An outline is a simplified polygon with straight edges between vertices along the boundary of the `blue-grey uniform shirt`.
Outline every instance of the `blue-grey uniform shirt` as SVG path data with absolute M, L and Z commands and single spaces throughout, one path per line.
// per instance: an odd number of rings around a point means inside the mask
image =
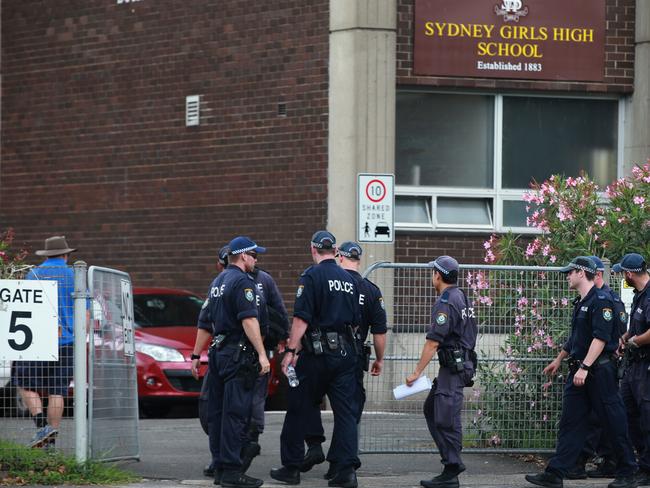
M 650 281 L 643 290 L 636 292 L 632 304 L 630 318 L 629 337 L 641 335 L 650 328 Z
M 474 350 L 478 331 L 474 320 L 475 316 L 474 308 L 461 290 L 456 286 L 450 286 L 444 290 L 433 306 L 431 315 L 432 319 L 426 338 L 438 342 L 440 349 L 453 349 L 459 346 L 467 350 Z
M 584 299 L 576 298 L 573 303 L 574 307 L 572 318 L 572 325 L 570 337 L 564 348 L 573 359 L 583 360 L 586 356 L 592 341 L 595 338 L 606 342 L 603 352 L 608 353 L 614 352 L 618 348 L 619 328 L 618 323 L 620 319 L 614 316 L 614 304 L 609 294 L 593 286 Z
M 243 271 L 238 266 L 230 265 L 215 278 L 208 292 L 208 297 L 199 316 L 198 327 L 209 331 L 214 335 L 225 334 L 237 340 L 242 337 L 243 330 L 242 321 L 247 318 L 258 318 L 257 293 L 257 287 L 251 276 Z
M 620 298 L 620 296 L 605 283 L 600 289 L 600 290 L 609 294 L 613 302 L 613 307 L 614 317 L 618 325 L 619 331 L 619 337 L 623 335 L 627 330 L 628 315 L 625 309 L 625 305 Z
M 301 275 L 294 305 L 294 316 L 304 320 L 312 328 L 320 328 L 322 332 L 333 331 L 341 333 L 347 332 L 346 326 L 353 326 L 360 323 L 358 307 L 358 292 L 353 279 L 349 273 L 338 266 L 334 259 L 325 259 L 319 263 L 306 269 Z
M 358 325 L 356 336 L 359 341 L 365 342 L 369 332 L 373 334 L 385 334 L 387 331 L 387 319 L 383 297 L 379 288 L 369 280 L 362 277 L 357 271 L 351 270 L 346 270 L 352 277 L 357 286 L 359 299 L 359 304 L 361 311 L 361 321 Z
M 271 318 L 266 306 L 273 308 L 279 315 L 281 320 L 281 325 L 287 333 L 288 329 L 288 315 L 277 285 L 271 276 L 264 270 L 257 268 L 252 274 L 255 281 L 258 293 L 265 305 L 258 303 L 260 315 L 260 326 L 264 337 L 267 333 L 270 325 Z

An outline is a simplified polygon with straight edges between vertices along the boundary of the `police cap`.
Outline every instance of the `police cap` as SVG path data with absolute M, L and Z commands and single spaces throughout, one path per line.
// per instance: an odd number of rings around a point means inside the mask
M 568 265 L 558 270 L 562 273 L 568 273 L 573 270 L 582 270 L 596 275 L 597 269 L 597 265 L 590 257 L 586 256 L 578 256 L 571 261 Z
M 346 241 L 339 246 L 338 250 L 339 254 L 349 259 L 359 260 L 362 254 L 362 250 L 361 246 L 357 243 L 353 241 Z
M 443 274 L 448 275 L 454 271 L 457 273 L 459 269 L 459 264 L 455 258 L 446 255 L 437 257 L 437 259 L 428 263 L 428 266 L 434 268 Z
M 312 236 L 311 243 L 312 246 L 318 249 L 333 249 L 336 242 L 335 236 L 326 230 L 322 230 L 317 232 Z
M 266 248 L 259 246 L 252 240 L 248 237 L 244 236 L 240 236 L 235 238 L 230 242 L 228 246 L 230 255 L 236 255 L 244 253 L 253 251 L 257 253 L 262 253 L 266 252 Z
M 591 260 L 595 263 L 597 271 L 603 271 L 604 273 L 605 268 L 604 264 L 600 258 L 594 255 L 593 256 L 589 256 Z
M 230 250 L 228 246 L 224 246 L 219 250 L 218 255 L 218 261 L 221 265 L 226 266 L 228 265 L 228 255 Z
M 623 257 L 621 261 L 613 266 L 613 271 L 618 273 L 623 271 L 636 272 L 642 272 L 645 267 L 646 263 L 644 259 L 640 254 L 636 253 L 628 253 Z

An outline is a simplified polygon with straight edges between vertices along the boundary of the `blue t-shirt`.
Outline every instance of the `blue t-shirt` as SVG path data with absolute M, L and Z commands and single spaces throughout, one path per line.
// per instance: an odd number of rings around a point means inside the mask
M 68 266 L 63 258 L 59 257 L 53 257 L 45 260 L 41 265 L 34 268 L 28 273 L 26 279 L 31 280 L 44 280 L 57 281 L 58 285 L 58 304 L 59 326 L 59 346 L 67 345 L 74 342 L 74 272 L 72 268 Z

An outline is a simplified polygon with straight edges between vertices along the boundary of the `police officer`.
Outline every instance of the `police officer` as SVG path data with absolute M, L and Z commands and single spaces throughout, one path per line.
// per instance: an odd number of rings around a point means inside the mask
M 195 343 L 191 357 L 191 374 L 198 382 L 201 353 L 204 350 L 214 334 L 213 325 L 211 322 L 202 322 L 199 318 Z M 199 401 L 199 418 L 204 431 L 209 434 L 208 420 L 209 412 L 209 408 L 207 402 L 209 394 L 209 390 L 213 387 L 212 377 L 209 373 L 207 369 L 203 379 Z M 221 273 L 226 267 L 228 263 L 228 256 L 229 250 L 228 246 L 223 246 L 219 251 L 216 266 L 217 274 Z M 213 460 L 203 470 L 204 476 L 210 477 L 214 477 L 215 469 Z M 209 299 L 205 299 L 207 304 Z
M 355 332 L 355 336 L 359 358 L 356 375 L 358 403 L 357 424 L 359 424 L 366 398 L 363 381 L 364 377 L 364 372 L 369 370 L 372 376 L 380 376 L 383 366 L 383 360 L 386 341 L 387 321 L 383 297 L 380 289 L 368 279 L 364 279 L 359 272 L 361 263 L 362 249 L 358 242 L 346 241 L 339 246 L 338 251 L 340 266 L 352 276 L 359 292 L 359 305 L 361 309 L 361 321 Z M 306 419 L 306 435 L 305 440 L 309 447 L 301 468 L 301 472 L 309 471 L 313 466 L 324 460 L 321 444 L 324 440 L 324 432 L 319 409 L 316 409 L 311 417 Z M 331 479 L 337 471 L 337 454 L 334 450 L 330 449 L 327 456 L 330 466 L 324 479 Z M 373 341 L 376 357 L 371 368 L 369 364 L 370 354 L 370 346 L 365 343 L 370 331 L 373 335 Z
M 628 415 L 630 437 L 637 451 L 640 471 L 637 476 L 639 486 L 650 486 L 650 300 L 650 280 L 645 259 L 637 253 L 625 254 L 621 262 L 613 266 L 613 272 L 623 272 L 626 283 L 634 288 L 635 293 L 631 308 L 629 330 L 624 334 L 625 354 L 628 366 L 621 384 L 621 391 Z
M 576 466 L 566 474 L 567 479 L 577 479 L 615 477 L 616 467 L 616 460 L 612 450 L 611 443 L 602 427 L 602 423 L 594 410 L 590 414 L 590 425 L 585 445 Z M 622 336 L 627 331 L 627 315 L 625 307 L 618 294 L 605 283 L 603 275 L 605 268 L 601 259 L 595 255 L 590 257 L 596 265 L 596 273 L 594 277 L 594 283 L 597 289 L 609 295 L 613 303 L 613 314 L 619 328 L 619 335 Z M 588 460 L 595 455 L 601 460 L 593 470 L 585 470 L 585 465 Z
M 357 460 L 358 441 L 356 420 L 358 412 L 355 377 L 357 359 L 352 327 L 359 322 L 357 289 L 350 274 L 338 266 L 335 259 L 335 237 L 327 231 L 318 231 L 313 235 L 310 249 L 314 265 L 303 272 L 300 278 L 295 300 L 293 322 L 282 365 L 285 375 L 288 365 L 294 366 L 300 384 L 288 391 L 288 405 L 281 435 L 281 468 L 271 470 L 271 477 L 288 484 L 298 484 L 300 480 L 300 469 L 305 453 L 304 448 L 305 428 L 303 417 L 305 411 L 317 409 L 324 394 L 328 395 L 334 415 L 334 431 L 331 449 L 337 452 L 338 473 L 328 482 L 328 486 L 357 488 L 357 480 L 354 466 Z
M 562 413 L 555 456 L 550 460 L 544 472 L 534 475 L 526 475 L 526 480 L 533 484 L 553 488 L 561 488 L 567 472 L 573 468 L 583 448 L 589 427 L 589 411 L 594 410 L 601 420 L 617 456 L 616 480 L 608 485 L 609 488 L 632 488 L 636 486 L 634 475 L 637 468 L 632 447 L 627 434 L 627 423 L 623 403 L 618 391 L 617 370 L 613 355 L 618 347 L 619 327 L 613 311 L 613 302 L 608 294 L 602 292 L 593 285 L 597 265 L 588 256 L 578 256 L 560 271 L 566 274 L 569 287 L 580 293 L 574 302 L 571 333 L 567 344 L 570 370 L 564 389 Z M 558 365 L 551 363 L 544 371 L 550 374 L 556 373 Z
M 432 309 L 432 320 L 420 358 L 413 373 L 407 377 L 406 384 L 410 386 L 420 377 L 437 351 L 441 368 L 424 405 L 424 413 L 429 430 L 439 450 L 444 468 L 442 473 L 430 480 L 422 480 L 420 484 L 425 487 L 459 487 L 458 475 L 466 469 L 460 457 L 462 446 L 461 412 L 463 401 L 463 388 L 470 385 L 476 369 L 476 357 L 474 351 L 478 329 L 474 317 L 474 310 L 464 293 L 457 286 L 459 266 L 457 261 L 449 256 L 441 256 L 428 264 L 433 268 L 432 283 L 439 296 Z
M 241 452 L 250 416 L 255 382 L 258 375 L 269 373 L 270 366 L 262 340 L 258 318 L 257 294 L 255 283 L 249 274 L 255 266 L 254 253 L 265 253 L 265 248 L 259 246 L 248 237 L 238 237 L 229 242 L 229 265 L 213 282 L 208 293 L 208 298 L 201 312 L 199 320 L 203 329 L 210 323 L 215 336 L 209 351 L 209 368 L 213 377 L 208 400 L 212 418 L 208 425 L 215 472 L 215 483 L 225 487 L 257 488 L 263 484 L 262 480 L 249 477 L 242 472 Z
M 265 347 L 268 357 L 272 357 L 278 343 L 288 337 L 288 315 L 277 285 L 270 274 L 256 266 L 251 274 L 256 284 L 259 302 L 258 307 L 260 314 L 260 324 Z M 247 441 L 242 448 L 242 463 L 244 471 L 248 469 L 254 457 L 260 454 L 259 435 L 265 430 L 264 413 L 269 381 L 269 374 L 258 376 L 254 389 L 252 412 L 248 428 Z M 250 253 L 253 258 L 257 260 L 257 253 Z

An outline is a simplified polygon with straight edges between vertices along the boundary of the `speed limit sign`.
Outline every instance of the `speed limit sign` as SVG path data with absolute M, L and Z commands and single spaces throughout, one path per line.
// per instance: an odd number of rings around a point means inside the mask
M 58 359 L 58 285 L 56 281 L 25 280 L 0 280 L 0 360 L 37 360 L 54 361 Z

